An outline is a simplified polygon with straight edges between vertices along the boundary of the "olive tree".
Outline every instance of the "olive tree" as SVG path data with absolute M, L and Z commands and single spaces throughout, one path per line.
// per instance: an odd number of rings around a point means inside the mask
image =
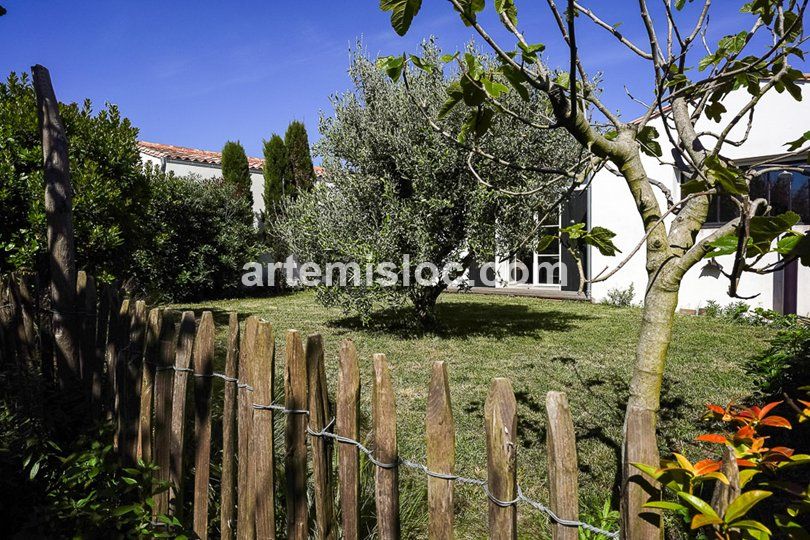
M 659 537 L 660 519 L 636 519 L 655 490 L 635 481 L 632 462 L 657 466 L 656 421 L 663 377 L 681 282 L 687 271 L 707 256 L 736 253 L 730 276 L 729 295 L 738 296 L 737 285 L 742 272 L 770 273 L 797 259 L 810 265 L 810 237 L 791 230 L 799 217 L 791 212 L 773 216 L 767 200 L 749 194 L 750 180 L 766 171 L 786 168 L 766 158 L 745 168 L 728 157 L 728 147 L 739 146 L 747 139 L 756 106 L 772 91 L 785 92 L 801 100 L 801 91 L 796 81 L 803 76 L 790 62 L 803 57 L 805 0 L 754 0 L 736 4 L 751 20 L 712 46 L 706 37 L 712 12 L 719 8 L 709 0 L 662 0 L 657 18 L 646 0 L 638 0 L 638 24 L 645 41 L 638 44 L 618 29 L 618 21 L 610 21 L 582 0 L 545 1 L 568 54 L 556 60 L 567 69 L 559 74 L 549 67 L 551 59 L 543 57 L 544 44 L 534 42 L 529 31 L 547 36 L 547 29 L 523 29 L 518 21 L 518 0 L 494 0 L 493 7 L 510 40 L 506 45 L 480 23 L 479 13 L 486 9 L 486 0 L 447 0 L 449 9 L 458 12 L 461 22 L 475 31 L 500 60 L 500 65 L 488 70 L 468 56 L 462 63 L 461 92 L 449 94 L 445 109 L 462 103 L 469 110 L 462 127 L 477 134 L 463 146 L 471 155 L 521 173 L 528 167 L 482 149 L 489 136 L 485 127 L 493 116 L 519 117 L 540 130 L 564 129 L 596 158 L 596 167 L 607 167 L 625 180 L 645 231 L 635 250 L 624 255 L 628 258 L 644 249 L 648 281 L 624 427 L 622 499 L 622 533 L 626 538 L 643 539 Z M 650 70 L 637 76 L 648 78 L 645 112 L 638 121 L 626 121 L 601 100 L 596 79 L 590 75 L 579 54 L 577 35 L 585 25 L 626 47 L 627 53 L 647 61 Z M 529 88 L 546 96 L 551 106 L 551 117 L 541 125 L 504 103 L 505 92 L 491 83 L 502 75 L 510 82 L 509 91 L 525 98 Z M 677 197 L 648 177 L 642 157 L 644 153 L 678 170 L 685 180 Z M 391 12 L 391 23 L 398 34 L 405 34 L 421 6 L 421 0 L 381 0 L 381 9 Z M 737 216 L 698 240 L 713 196 L 726 196 L 737 209 Z M 398 56 L 386 59 L 385 66 L 392 74 L 408 77 L 406 62 L 433 69 L 421 59 Z M 732 92 L 746 93 L 748 99 L 739 110 L 727 112 L 722 101 Z M 806 152 L 809 132 L 787 144 L 787 152 Z M 763 254 L 776 250 L 782 255 L 778 263 L 762 264 Z M 666 137 L 673 147 L 672 155 L 662 156 L 660 137 Z M 703 118 L 711 119 L 714 129 L 702 130 L 695 125 Z M 656 115 L 662 119 L 663 134 L 649 123 Z M 430 117 L 426 121 L 440 133 L 446 128 Z M 575 237 L 586 231 L 581 228 L 569 230 Z M 609 272 L 591 280 L 605 279 Z
M 492 260 L 498 248 L 513 247 L 536 242 L 539 225 L 556 205 L 571 179 L 562 182 L 539 163 L 555 168 L 572 166 L 583 153 L 564 130 L 541 132 L 511 117 L 493 118 L 485 151 L 496 152 L 527 167 L 519 173 L 481 162 L 482 173 L 487 175 L 486 186 L 468 164 L 474 157 L 425 123 L 421 110 L 439 116 L 448 91 L 458 91 L 460 78 L 456 70 L 412 70 L 407 81 L 389 79 L 358 46 L 352 56 L 349 70 L 355 89 L 332 98 L 334 115 L 320 118 L 321 139 L 314 148 L 323 159 L 324 179 L 314 190 L 289 200 L 275 226 L 299 261 L 320 263 L 322 271 L 328 262 L 358 262 L 365 277 L 365 264 L 396 263 L 396 285 L 350 281 L 347 286 L 326 283 L 319 290 L 319 298 L 367 316 L 374 309 L 410 302 L 423 324 L 433 323 L 435 302 L 450 280 L 438 279 L 420 284 L 416 277 L 419 263 L 432 263 L 439 269 L 449 268 L 454 277 L 469 267 L 473 259 Z M 535 123 L 551 113 L 548 99 L 532 91 L 526 104 L 517 96 L 505 96 L 509 104 Z M 424 60 L 438 63 L 441 53 L 432 41 L 423 44 Z M 447 111 L 448 119 L 461 120 L 462 110 Z M 410 255 L 411 265 L 402 269 L 403 255 Z M 504 79 L 492 83 L 506 89 Z M 526 215 L 538 217 L 527 224 Z M 422 271 L 421 276 L 428 281 L 430 274 Z M 483 64 L 491 61 L 477 56 Z M 472 135 L 460 132 L 461 139 Z

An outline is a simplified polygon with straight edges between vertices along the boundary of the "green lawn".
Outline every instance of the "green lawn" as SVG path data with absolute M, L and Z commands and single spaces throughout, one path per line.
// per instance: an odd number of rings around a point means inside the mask
M 547 501 L 544 402 L 546 391 L 560 390 L 568 393 L 577 433 L 582 509 L 585 513 L 611 497 L 615 506 L 620 434 L 640 315 L 640 309 L 534 299 L 466 294 L 443 294 L 437 309 L 444 328 L 436 333 L 417 333 L 397 325 L 397 314 L 366 329 L 337 310 L 321 308 L 310 293 L 297 293 L 273 298 L 229 300 L 174 307 L 214 310 L 223 347 L 228 311 L 237 311 L 241 315 L 256 314 L 273 323 L 276 341 L 276 389 L 282 389 L 284 331 L 292 327 L 305 334 L 320 333 L 324 337 L 330 394 L 334 396 L 337 378 L 337 357 L 340 340 L 353 338 L 361 358 L 364 434 L 370 425 L 371 355 L 376 352 L 387 353 L 397 394 L 398 432 L 401 456 L 421 461 L 425 460 L 424 417 L 431 361 L 444 360 L 448 364 L 457 434 L 457 473 L 467 476 L 486 478 L 485 441 L 483 435 L 483 405 L 492 377 L 508 377 L 512 382 L 518 404 L 520 449 L 518 453 L 519 482 L 528 496 Z M 743 360 L 762 350 L 771 334 L 769 329 L 734 324 L 702 317 L 678 316 L 665 379 L 660 428 L 662 452 L 672 448 L 691 453 L 696 449 L 693 443 L 706 402 L 740 401 L 750 394 L 753 385 L 743 370 Z M 426 523 L 426 490 L 424 476 L 404 468 L 401 473 L 404 538 L 421 537 Z M 486 536 L 486 499 L 479 489 L 460 486 L 457 490 L 457 528 L 463 538 Z M 545 517 L 522 505 L 519 510 L 521 538 L 548 537 Z M 368 513 L 374 512 L 369 487 Z

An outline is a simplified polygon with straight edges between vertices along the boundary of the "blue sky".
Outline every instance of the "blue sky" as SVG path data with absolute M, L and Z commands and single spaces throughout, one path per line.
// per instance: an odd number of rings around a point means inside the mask
M 117 104 L 139 129 L 143 140 L 218 150 L 227 139 L 242 141 L 250 155 L 261 156 L 261 140 L 284 130 L 291 119 L 304 120 L 313 140 L 317 137 L 317 123 L 320 112 L 330 113 L 329 96 L 351 87 L 346 72 L 349 48 L 361 37 L 372 55 L 414 51 L 421 39 L 435 33 L 446 50 L 462 47 L 473 35 L 463 26 L 446 1 L 427 0 L 407 37 L 399 38 L 389 26 L 387 14 L 378 11 L 378 0 L 249 0 L 228 2 L 204 0 L 125 1 L 121 0 L 2 0 L 9 13 L 0 19 L 0 74 L 4 79 L 10 71 L 27 71 L 35 62 L 49 67 L 60 101 L 92 100 L 97 106 L 109 101 Z M 589 71 L 604 71 L 604 101 L 630 118 L 639 112 L 639 106 L 627 100 L 624 84 L 643 97 L 649 80 L 646 66 L 613 42 L 613 38 L 580 17 L 578 24 L 583 59 Z M 547 43 L 550 65 L 565 66 L 565 54 L 544 2 L 523 0 L 519 23 L 533 42 Z M 586 1 L 610 23 L 622 21 L 622 31 L 643 46 L 644 36 L 638 16 L 636 0 Z M 713 17 L 712 45 L 724 34 L 741 30 L 751 18 L 736 13 L 738 2 L 723 1 Z M 482 18 L 493 30 L 499 28 L 491 16 Z

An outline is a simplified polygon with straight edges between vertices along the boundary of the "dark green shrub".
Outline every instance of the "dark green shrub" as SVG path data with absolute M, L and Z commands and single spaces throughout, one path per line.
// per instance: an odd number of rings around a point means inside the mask
M 272 211 L 285 194 L 285 182 L 287 181 L 288 167 L 288 158 L 284 140 L 278 135 L 274 133 L 270 140 L 264 141 L 264 148 L 263 152 L 264 158 L 263 177 L 264 175 L 264 200 L 265 208 L 268 213 Z
M 256 234 L 252 224 L 252 212 L 250 202 L 236 194 L 234 187 L 219 179 L 205 180 L 194 177 L 177 177 L 146 168 L 152 200 L 143 218 L 146 228 L 151 236 L 151 242 L 134 253 L 135 263 L 134 272 L 138 288 L 143 292 L 161 301 L 183 301 L 236 295 L 240 290 L 243 264 L 257 259 Z
M 747 367 L 749 372 L 760 380 L 761 392 L 767 396 L 780 396 L 784 393 L 794 397 L 802 395 L 798 391 L 800 387 L 810 384 L 810 327 L 803 324 L 797 324 L 796 326 L 779 331 L 771 341 L 770 346 L 766 351 L 750 360 Z
M 240 197 L 246 198 L 252 204 L 251 180 L 250 175 L 248 158 L 242 145 L 238 142 L 227 141 L 223 148 L 221 158 L 222 176 L 225 183 L 230 185 L 234 188 L 234 192 Z
M 301 192 L 310 190 L 314 184 L 315 177 L 307 132 L 304 124 L 298 121 L 294 121 L 289 124 L 286 132 L 284 141 L 287 153 L 289 178 L 290 182 L 294 188 L 286 195 L 293 195 L 295 191 Z
M 77 252 L 77 266 L 101 278 L 125 275 L 132 264 L 131 251 L 143 238 L 140 217 L 147 203 L 146 181 L 141 168 L 137 143 L 138 132 L 114 105 L 108 105 L 94 115 L 89 99 L 82 104 L 60 104 L 60 112 L 67 132 L 71 179 L 74 188 L 73 213 Z M 25 269 L 34 271 L 45 264 L 46 230 L 44 209 L 42 152 L 34 92 L 27 75 L 17 76 L 13 72 L 5 83 L 0 83 L 0 208 L 4 209 L 0 225 L 0 272 Z

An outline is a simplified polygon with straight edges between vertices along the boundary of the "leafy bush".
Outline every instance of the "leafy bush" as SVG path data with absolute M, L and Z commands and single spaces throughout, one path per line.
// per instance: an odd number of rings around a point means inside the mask
M 0 407 L 0 517 L 4 524 L 4 535 L 22 538 L 184 538 L 182 523 L 168 516 L 156 516 L 157 522 L 153 521 L 154 496 L 168 489 L 168 484 L 156 480 L 154 465 L 141 463 L 132 468 L 121 468 L 112 445 L 113 430 L 111 426 L 89 430 L 79 437 L 60 442 L 57 434 L 38 418 L 30 416 L 32 404 L 23 407 L 13 404 L 21 391 L 8 389 L 11 380 L 3 376 L 1 384 L 4 391 Z
M 708 300 L 703 309 L 704 316 L 712 318 L 716 318 L 722 314 L 722 306 L 717 302 L 713 300 Z
M 151 236 L 151 242 L 135 252 L 134 274 L 139 290 L 162 301 L 182 301 L 235 295 L 240 291 L 242 267 L 246 262 L 256 260 L 258 252 L 250 202 L 244 197 L 237 196 L 236 188 L 218 179 L 205 180 L 195 177 L 178 177 L 147 167 L 146 173 L 150 192 L 150 204 L 142 219 Z
M 741 407 L 708 405 L 709 415 L 723 426 L 722 432 L 708 433 L 697 437 L 698 441 L 722 446 L 728 449 L 728 463 L 721 458 L 708 458 L 693 463 L 681 453 L 675 453 L 673 460 L 663 460 L 660 468 L 639 464 L 633 465 L 663 486 L 670 499 L 650 502 L 644 506 L 672 512 L 681 517 L 689 530 L 703 538 L 715 538 L 727 540 L 782 538 L 807 538 L 809 533 L 804 527 L 810 510 L 810 484 L 805 470 L 810 463 L 810 455 L 798 454 L 791 448 L 766 444 L 770 437 L 761 433 L 769 429 L 790 430 L 793 424 L 785 417 L 772 413 L 783 403 L 779 401 L 762 406 Z M 810 402 L 799 401 L 806 409 L 796 408 L 798 423 L 810 421 Z
M 633 282 L 625 289 L 617 288 L 613 288 L 608 291 L 606 297 L 602 302 L 604 304 L 619 307 L 629 307 L 634 305 L 634 298 L 635 292 Z
M 593 525 L 604 530 L 615 530 L 619 523 L 620 513 L 612 508 L 610 498 L 604 501 L 601 507 L 584 513 L 580 516 L 580 520 Z M 600 540 L 604 537 L 600 534 L 592 532 L 582 528 L 578 528 L 578 540 Z
M 122 117 L 117 107 L 109 104 L 94 115 L 90 101 L 86 100 L 83 104 L 59 104 L 69 143 L 68 147 L 71 178 L 74 190 L 73 215 L 77 253 L 77 266 L 101 278 L 124 275 L 132 264 L 132 249 L 145 237 L 139 218 L 147 204 L 148 194 L 137 147 L 137 132 L 128 119 Z M 13 72 L 5 83 L 0 83 L 0 206 L 4 210 L 0 225 L 0 272 L 19 270 L 36 270 L 47 266 L 46 249 L 47 245 L 44 207 L 42 151 L 34 90 L 27 75 L 17 76 Z
M 767 396 L 778 396 L 784 393 L 794 396 L 802 385 L 810 384 L 810 328 L 806 325 L 798 325 L 779 331 L 771 341 L 768 349 L 761 354 L 749 360 L 747 366 L 748 372 L 757 377 L 762 393 Z
M 733 323 L 739 323 L 748 324 L 756 326 L 769 326 L 775 328 L 792 328 L 798 324 L 798 317 L 794 314 L 781 314 L 773 310 L 758 307 L 753 309 L 746 303 L 742 301 L 736 301 L 724 306 L 713 300 L 708 300 L 701 312 L 704 316 L 714 318 L 720 318 Z

